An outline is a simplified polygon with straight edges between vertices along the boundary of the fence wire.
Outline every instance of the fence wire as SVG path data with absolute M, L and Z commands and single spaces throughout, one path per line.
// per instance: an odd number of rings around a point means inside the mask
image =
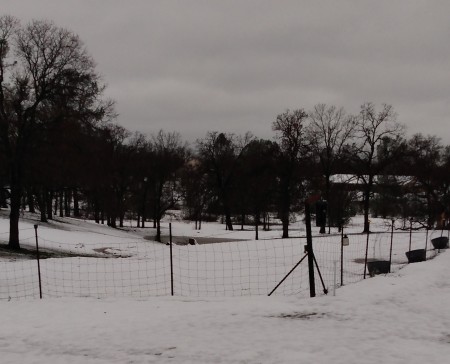
M 172 281 L 175 296 L 234 296 L 267 295 L 304 256 L 305 238 L 275 239 L 227 242 L 196 245 L 172 245 L 172 268 L 169 245 L 148 241 L 127 241 L 107 245 L 82 243 L 67 246 L 62 242 L 40 239 L 39 245 L 41 253 L 40 266 L 43 297 L 133 297 L 140 298 L 170 295 Z M 348 235 L 350 245 L 341 247 L 341 235 L 324 235 L 313 238 L 314 253 L 326 287 L 331 291 L 335 280 L 337 286 L 353 283 L 364 279 L 366 248 L 368 261 L 390 259 L 391 233 L 370 233 L 369 235 L 355 234 Z M 0 300 L 39 298 L 39 286 L 34 237 L 30 236 L 20 241 L 27 253 L 9 255 L 5 252 L 0 253 Z M 396 272 L 408 262 L 405 253 L 411 249 L 427 249 L 427 259 L 432 258 L 436 253 L 429 241 L 441 232 L 430 232 L 427 242 L 425 230 L 411 233 L 411 244 L 409 232 L 397 232 L 393 235 L 391 272 Z M 304 260 L 280 286 L 273 294 L 282 295 L 309 295 L 308 260 Z M 316 292 L 321 294 L 321 283 L 316 270 Z

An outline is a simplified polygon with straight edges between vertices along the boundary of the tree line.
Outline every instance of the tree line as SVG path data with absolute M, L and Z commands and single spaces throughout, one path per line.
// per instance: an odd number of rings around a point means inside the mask
M 122 227 L 127 217 L 133 218 L 137 226 L 143 228 L 150 221 L 156 229 L 156 240 L 161 241 L 160 221 L 169 209 L 180 208 L 200 229 L 202 221 L 223 217 L 227 229 L 232 230 L 236 224 L 254 223 L 268 229 L 274 215 L 281 221 L 284 239 L 289 236 L 289 227 L 293 214 L 301 211 L 303 199 L 318 193 L 327 204 L 327 226 L 342 226 L 358 208 L 364 213 L 364 231 L 370 230 L 369 215 L 415 217 L 429 227 L 435 223 L 437 215 L 449 209 L 450 147 L 443 145 L 437 137 L 418 134 L 408 139 L 392 106 L 364 103 L 357 115 L 350 115 L 341 107 L 319 104 L 307 111 L 301 108 L 280 113 L 272 123 L 273 139 L 258 139 L 250 133 L 243 135 L 211 131 L 189 147 L 179 133 L 161 130 L 149 136 L 141 133 L 132 133 L 115 122 L 114 102 L 104 97 L 105 85 L 95 69 L 94 61 L 77 35 L 48 21 L 33 21 L 24 26 L 12 16 L 1 16 L 0 21 L 0 208 L 10 208 L 9 248 L 20 249 L 18 222 L 22 211 L 39 212 L 41 221 L 46 222 L 56 216 L 86 217 L 113 227 Z M 343 179 L 336 180 L 336 176 L 358 176 L 358 184 Z

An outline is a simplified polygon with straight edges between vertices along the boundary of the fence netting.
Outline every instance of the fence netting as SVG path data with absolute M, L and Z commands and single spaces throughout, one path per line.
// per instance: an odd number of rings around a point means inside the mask
M 305 255 L 306 238 L 302 237 L 284 239 L 269 239 L 254 241 L 246 240 L 195 245 L 172 244 L 172 260 L 169 245 L 150 241 L 126 241 L 109 244 L 90 244 L 85 242 L 68 246 L 61 242 L 39 238 L 41 282 L 43 297 L 133 297 L 140 298 L 171 295 L 172 291 L 177 296 L 234 296 L 267 295 Z M 336 282 L 337 287 L 363 280 L 365 273 L 365 260 L 367 252 L 367 261 L 392 259 L 391 272 L 397 271 L 408 262 L 405 252 L 416 249 L 426 249 L 427 259 L 431 258 L 437 253 L 428 241 L 441 232 L 418 231 L 414 232 L 395 232 L 392 236 L 392 254 L 391 249 L 391 233 L 349 234 L 349 245 L 342 247 L 340 234 L 313 236 L 314 254 L 326 287 L 330 291 Z M 4 249 L 0 254 L 0 300 L 39 298 L 39 286 L 34 231 L 20 240 L 25 253 L 9 255 Z M 308 263 L 306 258 L 273 293 L 279 295 L 309 295 Z M 315 275 L 317 295 L 323 292 L 317 269 Z

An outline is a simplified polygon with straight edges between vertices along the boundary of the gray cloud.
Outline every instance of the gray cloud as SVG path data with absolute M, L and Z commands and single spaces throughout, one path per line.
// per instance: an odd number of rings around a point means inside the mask
M 108 95 L 116 100 L 120 123 L 130 129 L 151 133 L 161 128 L 179 131 L 190 140 L 203 136 L 207 130 L 222 130 L 240 133 L 250 130 L 260 137 L 272 137 L 270 126 L 277 114 L 288 108 L 309 108 L 320 102 L 344 106 L 348 112 L 357 112 L 364 101 L 393 104 L 401 122 L 406 124 L 410 133 L 419 132 L 436 134 L 450 144 L 448 123 L 450 86 L 450 42 L 449 2 L 409 0 L 387 1 L 261 1 L 162 0 L 158 1 L 74 0 L 0 0 L 1 12 L 12 14 L 25 21 L 34 18 L 47 18 L 78 33 L 98 63 L 98 68 L 109 85 Z

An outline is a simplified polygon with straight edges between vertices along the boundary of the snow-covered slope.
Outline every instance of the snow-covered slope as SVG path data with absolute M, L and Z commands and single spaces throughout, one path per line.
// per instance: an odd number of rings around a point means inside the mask
M 27 301 L 0 301 L 0 359 L 1 363 L 176 363 L 372 363 L 446 363 L 450 355 L 450 254 L 447 250 L 428 262 L 411 264 L 394 274 L 372 278 L 338 289 L 336 296 L 323 296 L 311 299 L 302 299 L 295 297 L 264 297 L 208 298 L 157 297 L 143 300 L 125 299 L 51 299 Z

